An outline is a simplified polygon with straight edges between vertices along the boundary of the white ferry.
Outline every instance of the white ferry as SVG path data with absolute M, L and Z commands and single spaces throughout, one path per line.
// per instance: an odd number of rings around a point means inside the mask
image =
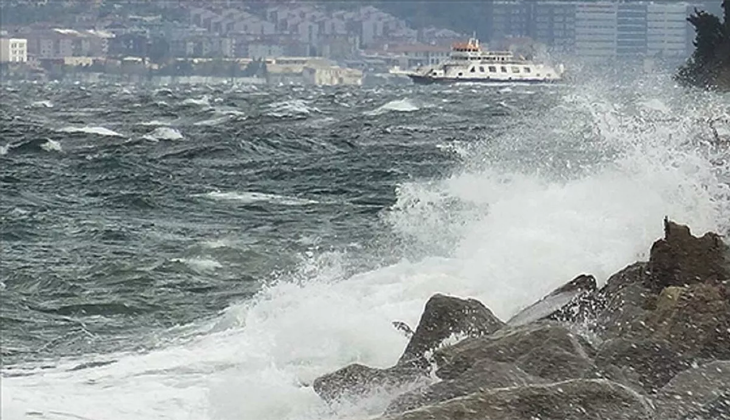
M 453 45 L 449 59 L 437 65 L 421 67 L 408 71 L 397 71 L 397 73 L 408 76 L 416 83 L 420 84 L 470 82 L 515 82 L 538 83 L 554 82 L 562 80 L 564 69 L 561 64 L 554 68 L 549 64 L 536 63 L 507 51 L 501 52 L 483 51 L 477 39 L 473 38 L 466 43 L 458 43 Z

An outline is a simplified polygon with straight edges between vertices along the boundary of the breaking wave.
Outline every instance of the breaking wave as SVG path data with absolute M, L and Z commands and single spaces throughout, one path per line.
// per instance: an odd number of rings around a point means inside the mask
M 397 319 L 415 327 L 428 296 L 438 292 L 479 299 L 504 319 L 577 274 L 589 271 L 603 282 L 609 274 L 640 258 L 661 233 L 664 215 L 691 226 L 697 234 L 709 230 L 727 231 L 730 218 L 728 150 L 716 147 L 707 122 L 726 112 L 727 105 L 720 97 L 642 85 L 617 89 L 597 83 L 591 86 L 577 86 L 559 93 L 556 105 L 537 114 L 517 110 L 507 126 L 485 131 L 480 142 L 462 153 L 463 165 L 454 173 L 434 179 L 414 179 L 396 186 L 395 203 L 383 213 L 384 235 L 395 234 L 409 251 L 408 257 L 394 263 L 367 260 L 378 268 L 350 272 L 348 261 L 378 258 L 364 251 L 320 250 L 306 254 L 298 269 L 269 284 L 253 298 L 230 306 L 213 320 L 201 320 L 159 347 L 145 353 L 119 353 L 102 356 L 117 362 L 69 372 L 80 360 L 62 360 L 54 367 L 30 368 L 21 376 L 3 378 L 2 412 L 10 418 L 157 418 L 292 420 L 356 419 L 378 414 L 387 402 L 387 394 L 329 407 L 312 391 L 311 383 L 316 377 L 354 362 L 382 368 L 396 362 L 406 344 L 406 338 L 391 325 Z M 309 200 L 256 192 L 212 192 L 200 195 L 207 199 L 242 203 L 311 204 Z M 406 99 L 387 103 L 379 112 L 411 112 L 419 108 Z M 214 260 L 179 260 L 202 271 L 217 268 Z M 291 115 L 292 101 L 277 106 L 282 115 Z M 89 355 L 83 362 L 96 361 Z

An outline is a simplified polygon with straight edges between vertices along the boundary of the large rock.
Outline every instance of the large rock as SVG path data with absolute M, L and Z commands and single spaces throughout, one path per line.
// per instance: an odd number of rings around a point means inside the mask
M 514 327 L 507 327 L 489 336 L 468 339 L 449 347 L 438 350 L 433 354 L 439 368 L 435 373 L 441 379 L 454 379 L 471 368 L 479 361 L 486 360 L 509 363 L 518 362 L 518 366 L 528 373 L 535 375 L 545 374 L 549 377 L 557 376 L 557 371 L 563 369 L 567 372 L 571 372 L 576 368 L 568 365 L 577 364 L 579 370 L 590 364 L 590 359 L 594 352 L 590 345 L 582 338 L 571 332 L 563 326 L 553 321 L 541 321 L 536 323 Z
M 385 414 L 395 414 L 445 401 L 488 389 L 522 386 L 545 383 L 543 379 L 530 375 L 511 363 L 496 362 L 489 360 L 482 360 L 455 379 L 442 381 L 424 388 L 418 389 L 402 394 L 392 401 L 386 410 Z
M 383 420 L 534 420 L 653 420 L 653 409 L 646 399 L 634 391 L 622 385 L 603 380 L 573 380 L 554 384 L 488 390 L 475 393 L 431 406 L 409 411 Z
M 671 287 L 665 288 L 656 303 L 656 309 L 641 320 L 650 330 L 654 339 L 664 340 L 670 343 L 673 348 L 682 353 L 687 357 L 714 359 L 730 359 L 730 300 L 724 287 L 705 284 L 697 284 L 687 287 Z
M 651 249 L 649 265 L 650 274 L 647 279 L 647 286 L 658 292 L 669 286 L 681 286 L 699 283 L 706 283 L 717 284 L 730 278 L 730 270 L 727 259 L 728 247 L 723 242 L 720 236 L 714 233 L 707 233 L 700 237 L 696 237 L 691 234 L 689 227 L 675 223 L 665 219 L 664 223 L 665 237 L 655 242 Z
M 512 317 L 506 324 L 513 326 L 522 325 L 542 319 L 551 319 L 565 321 L 574 320 L 571 311 L 567 311 L 563 308 L 578 306 L 589 295 L 597 289 L 595 278 L 591 275 L 582 274 L 564 285 L 554 290 L 539 301 L 527 307 Z
M 428 300 L 416 330 L 410 340 L 398 364 L 410 364 L 424 368 L 428 365 L 425 357 L 427 353 L 436 349 L 446 340 L 453 336 L 460 337 L 476 337 L 490 334 L 503 327 L 504 323 L 497 318 L 490 310 L 477 300 L 473 299 L 463 299 L 437 294 Z
M 690 367 L 689 361 L 664 341 L 643 339 L 639 340 L 630 340 L 620 338 L 606 341 L 599 349 L 595 361 L 596 366 L 600 369 L 607 371 L 608 378 L 614 379 L 617 372 L 610 368 L 615 366 L 621 370 L 619 375 L 624 378 L 620 383 L 630 383 L 649 393 L 653 393 L 670 381 L 676 374 Z
M 681 420 L 730 420 L 730 390 L 719 395 L 709 402 L 685 415 Z
M 317 378 L 313 383 L 313 389 L 322 399 L 328 402 L 336 401 L 345 398 L 357 398 L 376 390 L 385 388 L 394 390 L 421 381 L 426 382 L 428 379 L 421 369 L 407 366 L 396 366 L 386 369 L 371 368 L 360 364 L 352 364 L 334 372 Z
M 681 372 L 659 391 L 655 400 L 657 407 L 657 419 L 668 420 L 675 420 L 684 418 L 697 410 L 710 409 L 717 400 L 730 390 L 730 361 L 716 361 Z

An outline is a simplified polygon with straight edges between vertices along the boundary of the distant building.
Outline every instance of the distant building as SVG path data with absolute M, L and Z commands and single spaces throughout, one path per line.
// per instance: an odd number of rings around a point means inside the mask
M 28 42 L 28 54 L 38 59 L 60 59 L 66 57 L 102 57 L 107 56 L 109 49 L 109 40 L 114 38 L 114 35 L 104 32 L 88 30 L 84 31 L 79 31 L 71 29 L 53 29 L 49 30 L 42 30 L 32 31 L 27 34 Z
M 526 37 L 548 46 L 551 51 L 570 53 L 589 60 L 607 60 L 617 58 L 668 57 L 680 59 L 689 55 L 694 34 L 686 19 L 695 7 L 704 8 L 696 3 L 669 1 L 629 1 L 607 0 L 588 1 L 530 0 L 495 0 L 491 8 L 490 41 Z
M 362 85 L 363 73 L 361 70 L 348 68 L 344 68 L 336 66 L 318 66 L 305 66 L 303 70 L 303 83 L 321 86 L 357 85 L 358 86 Z
M 27 46 L 27 40 L 19 38 L 0 38 L 0 62 L 5 63 L 11 62 L 14 63 L 23 63 L 28 61 Z
M 693 8 L 685 3 L 678 3 L 676 4 L 649 4 L 647 7 L 647 56 L 653 56 L 674 57 L 685 58 L 692 48 L 692 43 L 693 32 L 686 19 Z

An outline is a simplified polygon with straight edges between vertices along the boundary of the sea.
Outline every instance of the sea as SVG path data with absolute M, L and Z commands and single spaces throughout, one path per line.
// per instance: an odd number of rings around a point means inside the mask
M 663 235 L 663 217 L 690 225 L 695 234 L 712 231 L 728 235 L 730 225 L 730 96 L 677 87 L 669 75 L 649 74 L 626 80 L 595 76 L 553 85 L 492 85 L 328 87 L 237 85 L 173 85 L 4 82 L 0 87 L 0 257 L 1 411 L 2 419 L 102 420 L 187 419 L 266 420 L 365 419 L 378 415 L 388 403 L 388 391 L 326 405 L 311 388 L 314 378 L 353 363 L 385 368 L 396 362 L 409 339 L 392 324 L 400 320 L 415 329 L 427 298 L 436 293 L 479 299 L 503 320 L 580 273 L 594 274 L 600 283 L 627 264 L 646 259 L 652 242 Z

